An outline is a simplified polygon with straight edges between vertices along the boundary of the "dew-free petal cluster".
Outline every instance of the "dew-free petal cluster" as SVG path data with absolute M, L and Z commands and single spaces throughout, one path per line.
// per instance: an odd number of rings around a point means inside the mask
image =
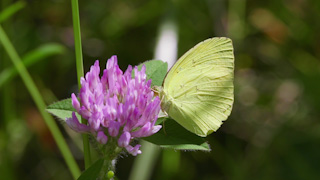
M 107 62 L 106 69 L 104 69 L 102 77 L 100 79 L 100 70 L 99 61 L 97 60 L 86 75 L 80 81 L 82 86 L 78 97 L 74 94 L 71 95 L 73 106 L 82 117 L 88 120 L 88 125 L 80 124 L 74 112 L 71 118 L 67 118 L 67 124 L 74 130 L 81 133 L 92 133 L 100 144 L 107 144 L 110 138 L 115 138 L 119 147 L 123 147 L 131 154 L 135 156 L 141 153 L 139 144 L 134 147 L 130 145 L 132 139 L 136 138 L 149 136 L 157 132 L 161 129 L 161 125 L 155 125 L 160 109 L 160 100 L 158 96 L 154 97 L 154 93 L 151 89 L 151 80 L 146 81 L 146 67 L 143 65 L 140 71 L 136 67 L 129 66 L 125 72 L 120 69 L 118 65 L 116 56 L 112 56 Z

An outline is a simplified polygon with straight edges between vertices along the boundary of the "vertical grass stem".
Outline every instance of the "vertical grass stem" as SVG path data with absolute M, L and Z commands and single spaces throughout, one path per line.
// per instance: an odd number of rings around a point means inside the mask
M 74 34 L 75 56 L 76 54 L 76 67 L 77 69 L 78 85 L 80 91 L 81 86 L 80 82 L 80 78 L 84 76 L 83 63 L 82 49 L 81 40 L 80 21 L 79 14 L 79 9 L 78 0 L 71 0 L 72 10 L 73 26 Z M 85 169 L 86 169 L 91 166 L 90 146 L 88 137 L 87 133 L 82 135 L 83 141 L 84 158 L 85 162 Z M 86 120 L 82 118 L 82 122 L 83 124 L 87 124 Z

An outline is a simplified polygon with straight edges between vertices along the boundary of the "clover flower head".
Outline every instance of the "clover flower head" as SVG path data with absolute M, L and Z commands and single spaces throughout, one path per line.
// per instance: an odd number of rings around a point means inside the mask
M 155 125 L 160 109 L 160 98 L 156 97 L 151 89 L 151 80 L 146 81 L 146 68 L 144 65 L 139 72 L 137 65 L 133 69 L 130 65 L 124 73 L 121 70 L 118 65 L 116 56 L 112 56 L 107 62 L 106 68 L 103 73 L 100 79 L 100 68 L 98 59 L 91 68 L 89 72 L 80 80 L 81 84 L 80 92 L 78 97 L 74 94 L 71 95 L 73 106 L 82 117 L 88 120 L 88 125 L 80 123 L 74 111 L 71 118 L 66 120 L 69 127 L 80 133 L 91 133 L 97 140 L 100 144 L 107 144 L 111 138 L 115 139 L 119 147 L 123 147 L 131 154 L 135 156 L 141 154 L 140 145 L 130 146 L 131 142 L 134 138 L 147 137 L 157 132 L 161 129 L 161 125 Z M 134 77 L 132 77 L 132 71 L 134 71 Z

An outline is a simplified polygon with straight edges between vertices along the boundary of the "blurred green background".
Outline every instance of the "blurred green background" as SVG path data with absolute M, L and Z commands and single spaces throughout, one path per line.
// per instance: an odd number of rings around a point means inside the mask
M 96 59 L 100 59 L 102 67 L 111 55 L 118 55 L 120 67 L 124 70 L 128 64 L 134 65 L 153 58 L 160 27 L 165 20 L 170 19 L 177 27 L 179 57 L 185 52 L 199 42 L 214 36 L 227 36 L 233 40 L 235 51 L 235 101 L 234 108 L 230 117 L 219 130 L 206 138 L 212 149 L 211 153 L 199 152 L 162 151 L 156 159 L 155 167 L 151 173 L 151 179 L 215 180 L 280 179 L 320 179 L 320 110 L 320 33 L 320 0 L 273 0 L 265 1 L 243 0 L 100 0 L 79 0 L 85 73 Z M 1 23 L 21 56 L 26 58 L 33 55 L 43 57 L 30 65 L 28 70 L 39 88 L 47 104 L 62 99 L 69 98 L 72 92 L 77 92 L 77 85 L 70 0 L 27 0 L 23 8 L 13 16 Z M 56 145 L 19 76 L 14 76 L 0 83 L 0 180 L 23 179 L 29 180 L 57 179 L 73 179 Z M 60 123 L 61 129 L 79 165 L 83 168 L 83 159 L 79 142 L 79 135 L 73 133 Z M 128 179 L 135 157 L 129 156 L 120 158 L 117 165 L 117 177 L 122 180 Z M 9 68 L 13 66 L 2 46 L 0 44 L 0 80 L 4 79 Z M 0 11 L 17 1 L 11 0 L 0 0 Z M 29 53 L 38 48 L 42 48 L 35 54 Z M 46 55 L 41 56 L 41 52 L 48 52 Z

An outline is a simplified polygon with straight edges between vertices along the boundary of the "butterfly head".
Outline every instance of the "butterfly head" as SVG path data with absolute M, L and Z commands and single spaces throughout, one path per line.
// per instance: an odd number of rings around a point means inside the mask
M 164 90 L 162 86 L 154 86 L 153 88 L 152 86 L 153 93 L 154 91 L 155 96 L 159 96 L 159 97 L 161 101 L 161 107 L 162 111 L 167 112 L 165 113 L 170 113 L 168 112 L 172 103 L 171 100 Z

